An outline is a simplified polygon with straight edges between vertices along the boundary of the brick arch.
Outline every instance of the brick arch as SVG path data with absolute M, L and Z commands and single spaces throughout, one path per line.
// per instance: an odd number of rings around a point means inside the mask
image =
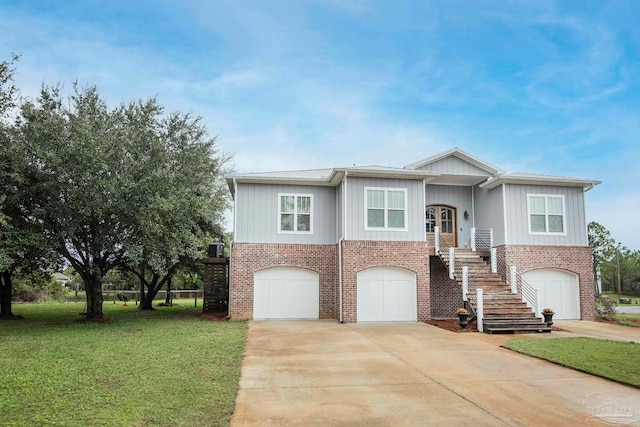
M 566 271 L 578 275 L 580 299 L 580 315 L 582 320 L 593 320 L 595 316 L 595 293 L 592 258 L 592 251 L 590 247 L 572 246 L 513 245 L 498 246 L 498 256 L 505 260 L 508 266 L 515 265 L 519 274 L 538 269 L 554 269 Z
M 417 277 L 418 272 L 411 269 L 396 265 L 397 264 L 377 264 L 375 265 L 371 265 L 356 271 L 355 272 L 356 275 L 361 272 L 372 268 L 395 268 L 410 272 L 416 275 Z
M 281 267 L 287 267 L 302 268 L 319 274 L 320 294 L 320 307 L 319 314 L 321 319 L 335 319 L 338 315 L 337 292 L 337 245 L 275 244 L 234 242 L 232 246 L 232 255 L 230 285 L 230 314 L 232 318 L 241 319 L 251 319 L 253 314 L 253 293 L 254 273 L 268 268 Z
M 416 241 L 412 242 L 400 241 L 348 241 L 342 241 L 342 282 L 343 320 L 347 323 L 357 322 L 357 273 L 372 267 L 397 267 L 411 272 L 416 275 L 418 320 L 422 321 L 431 319 L 430 304 L 429 249 L 426 241 Z

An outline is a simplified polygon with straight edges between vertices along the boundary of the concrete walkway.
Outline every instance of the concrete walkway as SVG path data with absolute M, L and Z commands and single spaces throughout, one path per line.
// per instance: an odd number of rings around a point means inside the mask
M 423 323 L 367 324 L 342 325 L 334 321 L 251 321 L 239 390 L 231 425 L 236 426 L 280 426 L 285 425 L 318 426 L 560 426 L 606 425 L 591 417 L 595 408 L 616 407 L 633 414 L 628 420 L 630 425 L 640 425 L 640 390 L 561 367 L 500 348 L 500 344 L 510 337 L 471 333 L 453 333 Z M 537 335 L 553 338 L 572 335 L 568 332 Z

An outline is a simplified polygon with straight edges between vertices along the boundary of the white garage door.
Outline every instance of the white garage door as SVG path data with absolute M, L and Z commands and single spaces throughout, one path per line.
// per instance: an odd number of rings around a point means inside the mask
M 319 273 L 300 268 L 286 267 L 276 267 L 259 271 L 254 274 L 254 302 L 253 319 L 319 319 Z
M 416 278 L 415 274 L 404 269 L 388 267 L 376 267 L 361 271 L 357 275 L 357 322 L 376 321 L 417 321 L 417 315 Z
M 542 308 L 548 307 L 553 309 L 555 313 L 554 319 L 580 319 L 580 313 L 579 309 L 580 303 L 578 280 L 577 275 L 565 271 L 549 269 L 540 269 L 527 272 L 522 275 L 523 279 L 534 287 L 540 289 L 540 293 Z

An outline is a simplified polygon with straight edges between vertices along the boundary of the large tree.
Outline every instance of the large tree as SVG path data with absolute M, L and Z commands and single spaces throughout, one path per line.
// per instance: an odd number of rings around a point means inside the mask
M 29 270 L 53 268 L 59 258 L 52 251 L 48 241 L 25 215 L 25 205 L 38 197 L 33 186 L 33 177 L 25 169 L 25 157 L 23 151 L 17 142 L 16 124 L 13 117 L 17 115 L 18 91 L 13 82 L 14 69 L 12 67 L 18 57 L 14 56 L 11 61 L 0 62 L 0 257 L 0 319 L 14 318 L 11 303 L 13 286 L 12 279 L 14 272 L 20 269 Z
M 36 102 L 25 103 L 22 109 L 24 121 L 21 125 L 22 145 L 29 158 L 29 172 L 38 178 L 33 188 L 42 195 L 27 213 L 83 279 L 87 295 L 87 317 L 102 317 L 102 282 L 105 275 L 113 268 L 126 266 L 139 277 L 149 293 L 154 295 L 177 267 L 195 258 L 198 251 L 198 236 L 213 228 L 219 220 L 226 203 L 216 185 L 224 158 L 214 151 L 214 141 L 206 137 L 206 130 L 198 120 L 182 114 L 166 114 L 155 99 L 134 102 L 109 109 L 95 87 L 80 89 L 74 85 L 75 91 L 67 108 L 57 88 L 44 88 Z
M 95 87 L 80 89 L 74 85 L 75 91 L 67 108 L 58 88 L 43 87 L 37 102 L 27 102 L 22 106 L 21 142 L 29 160 L 29 174 L 36 177 L 33 188 L 42 196 L 29 206 L 28 216 L 83 279 L 87 297 L 87 317 L 102 317 L 102 279 L 109 270 L 123 263 L 125 258 L 123 242 L 131 236 L 130 213 L 131 203 L 128 196 L 134 183 L 128 173 L 129 163 L 123 142 L 126 138 L 126 128 L 123 124 L 123 108 L 109 109 Z
M 206 130 L 198 118 L 176 113 L 163 116 L 162 111 L 152 100 L 148 104 L 132 106 L 127 115 L 130 119 L 130 125 L 139 137 L 132 141 L 131 151 L 136 159 L 134 176 L 138 177 L 138 195 L 143 199 L 133 223 L 136 239 L 127 246 L 128 263 L 126 267 L 139 278 L 141 286 L 141 309 L 152 309 L 153 299 L 162 287 L 171 283 L 171 278 L 178 269 L 189 266 L 203 257 L 206 236 L 221 233 L 222 215 L 227 206 L 227 199 L 222 180 L 222 169 L 228 157 L 216 152 L 214 139 L 208 138 Z

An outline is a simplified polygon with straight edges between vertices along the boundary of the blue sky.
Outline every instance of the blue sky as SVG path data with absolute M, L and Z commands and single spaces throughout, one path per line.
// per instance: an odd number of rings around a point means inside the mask
M 96 84 L 111 104 L 155 96 L 169 110 L 178 110 L 202 116 L 211 134 L 217 136 L 220 149 L 233 155 L 233 167 L 241 172 L 374 164 L 399 167 L 456 146 L 507 171 L 580 177 L 604 181 L 587 194 L 587 216 L 610 229 L 614 238 L 632 249 L 640 249 L 640 30 L 640 1 L 364 1 L 354 0 L 278 1 L 34 1 L 16 2 L 0 0 L 0 37 L 4 60 L 13 52 L 23 54 L 17 68 L 17 81 L 25 96 L 35 96 L 41 84 Z

